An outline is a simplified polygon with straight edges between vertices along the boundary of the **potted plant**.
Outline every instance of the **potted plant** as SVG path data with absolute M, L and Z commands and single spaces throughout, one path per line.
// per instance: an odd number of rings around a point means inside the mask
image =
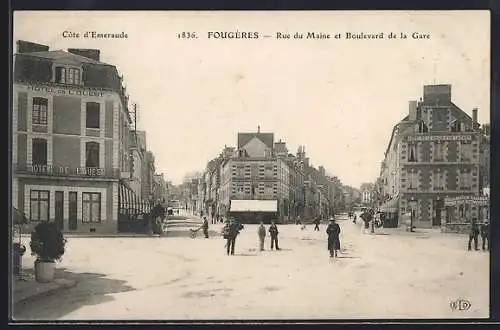
M 38 282 L 49 282 L 53 280 L 54 274 L 55 262 L 60 260 L 65 251 L 66 240 L 64 238 L 62 233 L 54 222 L 42 222 L 35 227 L 31 235 L 30 247 L 33 255 L 36 256 L 35 265 L 35 277 Z

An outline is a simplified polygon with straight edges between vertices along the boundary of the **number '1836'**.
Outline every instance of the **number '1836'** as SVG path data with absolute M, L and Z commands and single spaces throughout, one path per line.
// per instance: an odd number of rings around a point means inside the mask
M 194 32 L 180 32 L 182 33 L 178 33 L 177 36 L 180 39 L 195 39 L 197 38 L 197 34 Z

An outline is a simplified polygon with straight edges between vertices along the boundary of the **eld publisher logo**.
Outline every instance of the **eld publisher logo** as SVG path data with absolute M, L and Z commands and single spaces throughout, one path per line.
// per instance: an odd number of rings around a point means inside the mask
M 450 306 L 453 311 L 466 311 L 470 309 L 471 305 L 471 304 L 468 300 L 460 298 L 450 302 Z

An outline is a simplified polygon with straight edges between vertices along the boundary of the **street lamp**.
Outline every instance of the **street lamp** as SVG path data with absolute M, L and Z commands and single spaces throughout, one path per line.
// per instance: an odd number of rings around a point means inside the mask
M 411 200 L 411 209 L 410 226 L 410 232 L 414 232 L 413 228 L 414 216 L 414 198 L 412 195 Z

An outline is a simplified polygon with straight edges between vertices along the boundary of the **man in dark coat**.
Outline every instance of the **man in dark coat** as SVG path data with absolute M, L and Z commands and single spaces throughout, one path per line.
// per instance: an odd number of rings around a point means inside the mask
M 228 254 L 234 255 L 235 244 L 236 238 L 237 236 L 244 227 L 242 224 L 237 223 L 234 219 L 230 219 L 226 224 L 223 230 L 223 237 L 227 240 L 226 245 L 227 251 L 227 255 L 230 255 Z
M 315 217 L 314 224 L 315 224 L 314 231 L 320 231 L 319 225 L 320 223 L 320 219 L 318 216 L 316 219 Z
M 269 231 L 271 238 L 271 251 L 276 245 L 276 250 L 280 250 L 278 243 L 278 236 L 279 232 L 277 227 L 274 221 L 272 221 L 272 223 L 270 227 L 269 226 Z
M 471 244 L 473 240 L 474 243 L 474 249 L 477 250 L 478 250 L 478 244 L 479 228 L 477 224 L 475 219 L 473 219 L 471 223 L 469 233 L 468 249 L 470 252 L 471 248 Z
M 202 227 L 205 238 L 209 238 L 208 233 L 208 227 L 209 227 L 208 223 L 208 219 L 205 217 L 202 218 L 204 219 Z
M 489 231 L 489 223 L 487 219 L 481 226 L 480 228 L 480 232 L 482 240 L 482 250 L 490 249 L 490 241 L 489 236 L 490 238 Z M 486 246 L 486 241 L 488 242 Z M 487 245 L 487 249 L 486 247 Z
M 332 217 L 328 226 L 326 230 L 326 232 L 328 235 L 328 249 L 330 253 L 330 257 L 337 257 L 337 251 L 340 250 L 340 240 L 339 236 L 341 231 L 339 226 Z
M 362 228 L 362 233 L 366 233 L 369 229 L 370 225 L 370 223 L 372 220 L 372 216 L 370 212 L 366 211 L 364 211 L 360 216 L 364 222 L 364 226 Z
M 263 221 L 261 221 L 259 226 L 258 229 L 259 243 L 260 251 L 263 251 L 264 249 L 264 245 L 266 233 L 266 230 Z

